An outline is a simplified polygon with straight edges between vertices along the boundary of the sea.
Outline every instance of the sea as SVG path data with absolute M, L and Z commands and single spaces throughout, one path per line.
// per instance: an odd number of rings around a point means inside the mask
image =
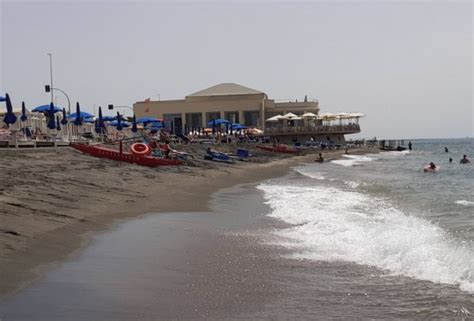
M 151 214 L 117 223 L 109 230 L 94 236 L 86 248 L 66 261 L 53 264 L 45 276 L 0 302 L 0 320 L 310 320 L 474 320 L 474 165 L 461 165 L 459 161 L 465 153 L 473 161 L 474 147 L 472 139 L 452 140 L 412 140 L 412 151 L 378 153 L 361 155 L 346 154 L 341 159 L 318 163 L 301 164 L 291 169 L 287 175 L 252 184 L 242 184 L 213 194 L 209 212 L 195 212 Z M 422 169 L 432 161 L 440 167 L 439 172 L 425 173 Z
M 346 155 L 341 159 L 324 163 L 304 164 L 293 169 L 298 174 L 264 182 L 256 187 L 263 192 L 265 201 L 271 208 L 268 216 L 287 223 L 288 227 L 272 231 L 275 237 L 268 242 L 282 246 L 291 251 L 285 257 L 307 263 L 305 267 L 313 265 L 316 270 L 321 263 L 348 264 L 343 276 L 328 274 L 328 278 L 337 278 L 342 285 L 331 290 L 344 292 L 344 286 L 360 282 L 355 294 L 348 290 L 346 294 L 363 298 L 352 303 L 362 308 L 377 310 L 374 299 L 387 314 L 374 313 L 373 317 L 415 318 L 420 317 L 434 318 L 465 317 L 474 318 L 474 164 L 463 165 L 458 163 L 464 154 L 474 161 L 474 139 L 445 140 L 412 140 L 413 150 L 400 152 L 396 151 L 364 155 Z M 351 278 L 351 267 L 368 268 L 368 275 Z M 432 161 L 441 168 L 436 173 L 424 173 L 423 168 Z M 366 299 L 370 292 L 371 299 Z

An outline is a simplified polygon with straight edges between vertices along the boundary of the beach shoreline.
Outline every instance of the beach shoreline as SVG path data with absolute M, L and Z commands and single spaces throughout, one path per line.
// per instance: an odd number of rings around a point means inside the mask
M 112 224 L 149 213 L 192 212 L 208 211 L 211 196 L 219 190 L 241 184 L 254 183 L 267 179 L 285 175 L 290 168 L 299 164 L 313 162 L 316 154 L 273 159 L 263 163 L 240 163 L 233 165 L 221 165 L 211 168 L 187 167 L 157 170 L 93 158 L 70 150 L 62 150 L 42 153 L 57 153 L 53 170 L 36 177 L 40 186 L 28 184 L 28 174 L 35 175 L 35 165 L 40 166 L 47 162 L 40 153 L 29 152 L 29 167 L 23 176 L 16 176 L 14 171 L 1 179 L 4 183 L 0 200 L 7 209 L 0 211 L 2 219 L 0 246 L 2 250 L 0 257 L 0 273 L 3 277 L 0 283 L 0 299 L 12 295 L 44 275 L 55 262 L 59 262 L 78 254 L 96 233 L 109 229 Z M 326 161 L 338 158 L 344 154 L 344 150 L 323 151 Z M 375 153 L 379 151 L 372 148 L 355 148 L 350 150 L 351 154 Z M 39 188 L 46 192 L 29 204 L 26 197 Z M 10 156 L 17 161 L 23 154 L 19 151 L 17 155 Z M 56 198 L 61 197 L 61 189 L 65 194 L 59 204 Z M 65 180 L 68 176 L 72 183 Z

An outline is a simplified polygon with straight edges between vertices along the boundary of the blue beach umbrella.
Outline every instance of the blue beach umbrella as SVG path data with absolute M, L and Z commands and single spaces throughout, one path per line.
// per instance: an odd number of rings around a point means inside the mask
M 81 126 L 83 122 L 83 117 L 81 117 L 81 114 L 79 102 L 77 102 L 76 105 L 76 117 L 73 123 L 77 126 Z
M 61 131 L 61 123 L 58 115 L 56 115 L 56 129 L 59 131 Z
M 84 123 L 94 123 L 94 118 L 90 117 L 91 118 L 83 118 L 82 121 Z
M 26 109 L 26 107 L 24 101 L 22 103 L 22 114 L 20 118 L 21 121 L 23 122 L 27 120 Z
M 66 111 L 64 107 L 62 110 L 62 116 L 61 123 L 62 125 L 66 125 L 68 121 L 67 120 Z
M 214 126 L 224 124 L 226 124 L 231 123 L 227 120 L 223 119 L 214 119 L 208 122 L 208 126 Z
M 121 128 L 120 130 L 124 128 L 130 127 L 132 125 L 129 122 L 121 120 L 120 123 Z M 109 123 L 110 126 L 118 127 L 119 123 L 118 120 L 115 120 Z
M 54 107 L 53 103 L 50 103 L 50 109 L 48 113 L 47 114 L 48 120 L 47 127 L 52 130 L 56 128 L 55 113 Z
M 6 101 L 6 98 L 2 96 L 0 96 L 0 102 Z
M 6 107 L 7 111 L 5 115 L 3 120 L 8 126 L 15 123 L 17 119 L 16 115 L 13 112 L 13 108 L 8 92 L 6 95 Z
M 134 133 L 136 133 L 138 131 L 136 117 L 137 116 L 133 115 L 132 127 L 131 131 Z
M 160 122 L 163 120 L 156 118 L 152 117 L 148 117 L 148 116 L 146 117 L 142 117 L 136 120 L 137 123 L 145 123 L 156 122 Z
M 33 112 L 39 112 L 46 113 L 50 112 L 50 104 L 46 104 L 48 105 L 42 105 L 38 106 L 31 110 Z M 54 106 L 54 112 L 61 112 L 62 110 L 61 108 Z
M 80 114 L 80 117 L 85 118 L 89 118 L 94 117 L 94 115 L 88 112 L 81 111 L 79 114 Z M 77 114 L 79 113 L 75 112 L 77 113 L 73 113 L 69 115 L 69 118 L 77 118 Z
M 116 117 L 112 116 L 103 116 L 103 121 L 113 121 L 117 118 Z

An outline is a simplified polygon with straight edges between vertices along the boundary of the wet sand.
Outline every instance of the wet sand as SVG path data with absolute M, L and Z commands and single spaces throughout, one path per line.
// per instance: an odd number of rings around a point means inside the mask
M 112 222 L 146 213 L 200 211 L 207 211 L 210 195 L 220 189 L 238 184 L 254 182 L 285 174 L 290 166 L 314 160 L 314 155 L 290 157 L 258 156 L 253 163 L 221 164 L 201 161 L 197 159 L 189 166 L 153 169 L 90 157 L 67 148 L 55 150 L 36 150 L 2 151 L 0 167 L 0 235 L 0 297 L 6 297 L 25 287 L 50 269 L 51 264 L 79 254 L 74 251 L 84 247 L 95 233 L 108 228 Z M 325 152 L 326 159 L 339 157 L 344 151 Z M 363 153 L 374 150 L 360 149 L 350 153 Z M 220 242 L 211 242 L 214 246 Z

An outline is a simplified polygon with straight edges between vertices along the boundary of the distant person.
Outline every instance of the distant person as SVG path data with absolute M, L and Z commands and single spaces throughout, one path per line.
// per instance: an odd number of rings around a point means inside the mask
M 444 147 L 445 152 L 448 153 L 449 151 L 447 147 Z
M 430 162 L 429 167 L 430 169 L 435 170 L 436 168 L 436 164 L 435 166 L 434 162 Z
M 324 157 L 323 159 L 322 153 L 319 153 L 319 157 L 314 161 L 316 162 L 323 163 L 324 161 Z
M 410 140 L 408 144 L 408 149 L 411 150 L 412 150 L 412 144 Z
M 449 161 L 450 165 L 453 161 L 453 160 L 450 156 Z
M 467 155 L 463 155 L 463 157 L 460 161 L 460 164 L 470 164 L 470 162 L 467 158 Z

